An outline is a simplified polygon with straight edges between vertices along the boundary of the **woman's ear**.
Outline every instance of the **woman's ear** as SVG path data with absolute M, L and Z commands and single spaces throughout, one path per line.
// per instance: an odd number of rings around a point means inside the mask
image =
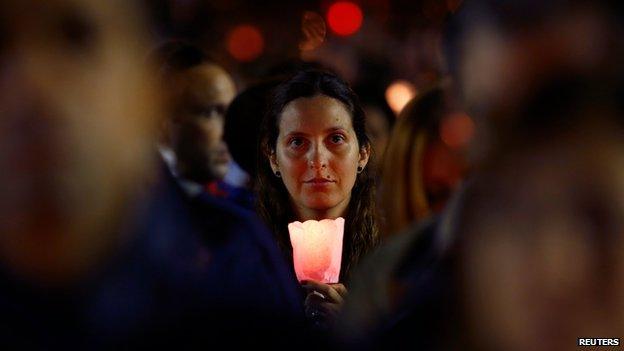
M 275 173 L 279 171 L 279 167 L 277 161 L 276 153 L 275 150 L 268 150 L 267 154 L 268 160 L 269 158 L 271 168 L 274 174 Z
M 360 147 L 360 151 L 359 153 L 360 155 L 358 163 L 358 167 L 365 168 L 368 162 L 370 157 L 371 149 L 370 143 Z
M 275 149 L 272 149 L 271 147 L 264 143 L 261 144 L 262 153 L 269 161 L 269 163 L 273 173 L 275 173 L 279 168 L 277 162 L 276 154 Z

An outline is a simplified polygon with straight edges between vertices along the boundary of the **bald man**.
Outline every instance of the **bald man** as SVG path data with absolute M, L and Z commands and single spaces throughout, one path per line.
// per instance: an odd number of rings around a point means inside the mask
M 235 85 L 229 74 L 218 65 L 210 61 L 200 48 L 181 42 L 169 42 L 158 48 L 155 54 L 162 72 L 163 83 L 169 103 L 168 117 L 165 122 L 161 142 L 161 152 L 171 171 L 178 179 L 188 195 L 194 196 L 200 193 L 206 183 L 222 180 L 228 170 L 228 165 L 231 158 L 226 145 L 222 138 L 225 112 L 236 93 Z

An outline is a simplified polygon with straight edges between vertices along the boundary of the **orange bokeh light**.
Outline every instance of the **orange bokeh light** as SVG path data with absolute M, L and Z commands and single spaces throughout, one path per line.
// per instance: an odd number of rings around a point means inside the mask
M 358 5 L 354 3 L 345 1 L 339 1 L 330 6 L 327 12 L 327 21 L 331 30 L 338 35 L 347 36 L 354 34 L 360 29 L 363 19 L 363 15 L 362 11 Z
M 252 25 L 239 25 L 230 31 L 227 37 L 227 51 L 237 60 L 243 62 L 248 62 L 253 61 L 259 57 L 264 51 L 264 39 L 262 34 L 258 28 Z
M 413 84 L 407 81 L 403 80 L 398 80 L 390 84 L 386 90 L 385 94 L 386 100 L 390 108 L 397 114 L 398 114 L 409 101 L 417 95 L 417 91 Z

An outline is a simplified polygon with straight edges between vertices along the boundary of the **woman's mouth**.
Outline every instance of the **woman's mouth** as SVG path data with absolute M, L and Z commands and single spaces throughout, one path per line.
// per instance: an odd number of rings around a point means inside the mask
M 316 178 L 309 179 L 303 182 L 306 183 L 332 183 L 336 182 L 332 180 L 327 178 L 315 177 Z
M 304 181 L 305 184 L 316 185 L 324 185 L 332 183 L 335 183 L 335 181 L 325 178 L 317 177 L 315 178 L 314 178 Z

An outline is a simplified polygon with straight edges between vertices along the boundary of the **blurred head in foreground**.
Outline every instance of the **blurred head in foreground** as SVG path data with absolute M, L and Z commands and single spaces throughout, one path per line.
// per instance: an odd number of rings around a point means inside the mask
M 557 114 L 542 113 L 548 109 L 558 109 L 560 104 L 576 99 L 573 94 L 588 96 L 613 90 L 614 77 L 620 76 L 623 70 L 621 37 L 622 33 L 621 9 L 617 10 L 617 2 L 601 2 L 582 0 L 523 1 L 487 0 L 465 1 L 450 22 L 445 35 L 446 58 L 465 108 L 477 123 L 476 143 L 472 154 L 478 159 L 486 158 L 496 151 L 523 143 L 518 130 L 536 129 L 552 126 L 556 128 L 568 124 L 567 117 Z M 542 90 L 548 86 L 553 93 L 549 96 L 543 95 Z M 528 110 L 539 105 L 543 112 Z M 554 116 L 562 117 L 554 123 L 550 123 Z
M 574 348 L 578 337 L 618 337 L 624 328 L 624 259 L 621 253 L 624 248 L 624 149 L 622 128 L 615 125 L 594 125 L 588 123 L 576 130 L 545 139 L 533 141 L 533 145 L 525 150 L 507 154 L 497 169 L 479 180 L 474 190 L 476 195 L 467 202 L 463 229 L 463 254 L 460 263 L 462 293 L 471 345 L 480 350 L 556 350 Z
M 581 337 L 615 337 L 623 330 L 624 286 L 621 282 L 624 266 L 620 253 L 623 247 L 624 147 L 622 129 L 622 26 L 606 3 L 584 1 L 516 2 L 497 0 L 465 2 L 456 39 L 457 77 L 464 100 L 488 138 L 477 138 L 487 148 L 479 150 L 486 157 L 468 197 L 464 200 L 459 244 L 460 297 L 463 301 L 469 350 L 551 350 L 572 348 Z
M 142 61 L 144 52 L 142 32 L 136 27 L 142 22 L 125 1 L 94 1 L 62 0 L 40 1 L 5 1 L 0 9 L 3 39 L 0 54 L 0 107 L 3 111 L 0 120 L 0 222 L 0 261 L 10 272 L 28 280 L 55 283 L 79 276 L 104 258 L 123 239 L 114 235 L 123 215 L 139 188 L 139 182 L 149 171 L 148 156 L 152 147 L 153 120 L 158 110 L 152 106 L 154 99 Z

